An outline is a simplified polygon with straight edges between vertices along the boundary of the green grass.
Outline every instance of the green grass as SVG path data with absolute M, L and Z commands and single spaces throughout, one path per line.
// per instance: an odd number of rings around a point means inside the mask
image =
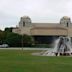
M 54 57 L 40 56 L 32 56 L 31 53 L 33 52 L 37 52 L 35 51 L 25 51 L 21 52 L 23 51 L 13 50 L 0 50 L 0 72 L 72 72 L 72 57 Z

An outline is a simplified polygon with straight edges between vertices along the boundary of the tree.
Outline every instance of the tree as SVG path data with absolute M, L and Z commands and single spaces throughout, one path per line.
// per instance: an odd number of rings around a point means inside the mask
M 0 30 L 0 44 L 3 44 L 5 39 L 6 33 L 6 32 Z
M 35 42 L 34 41 L 32 37 L 33 36 L 25 35 L 20 35 L 15 33 L 9 32 L 7 32 L 6 35 L 6 39 L 3 41 L 11 47 L 23 47 L 21 46 L 26 47 L 33 46 L 31 45 Z
M 32 45 L 34 42 L 34 40 L 32 36 L 26 35 L 20 35 L 9 31 L 11 31 L 11 30 L 6 28 L 5 31 L 1 31 L 0 29 L 0 44 L 7 44 L 11 47 L 23 47 L 21 46 L 26 47 L 32 46 Z
M 8 32 L 12 32 L 13 27 L 7 28 L 9 27 L 5 28 L 4 32 L 5 31 Z
M 15 33 L 9 32 L 7 32 L 6 39 L 5 38 L 5 43 L 6 43 L 11 47 L 20 47 L 21 45 L 21 35 Z
M 27 46 L 25 47 L 29 46 L 33 46 L 32 45 L 34 42 L 34 40 L 32 36 L 27 35 L 23 35 L 22 40 L 23 40 L 22 43 L 23 41 L 23 46 Z

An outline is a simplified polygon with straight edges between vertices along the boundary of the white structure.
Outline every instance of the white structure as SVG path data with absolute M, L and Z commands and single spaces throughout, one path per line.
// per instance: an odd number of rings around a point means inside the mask
M 20 18 L 20 21 L 18 27 L 14 28 L 12 31 L 15 33 L 21 34 L 21 35 L 25 34 L 30 35 L 34 37 L 39 37 L 44 36 L 44 37 L 49 36 L 68 36 L 72 38 L 72 25 L 70 17 L 65 16 L 60 19 L 60 23 L 32 23 L 31 18 L 27 16 L 24 16 Z M 38 39 L 39 39 L 40 38 L 38 38 Z
M 55 42 L 55 47 L 53 49 L 45 51 L 45 50 L 39 53 L 32 53 L 32 55 L 36 55 L 45 56 L 72 56 L 72 50 L 71 41 L 70 37 L 59 37 Z
M 61 24 L 62 24 L 67 27 L 70 27 L 71 25 L 71 19 L 69 17 L 65 16 L 61 18 L 60 23 Z
M 66 37 L 67 34 L 71 36 L 69 37 L 72 37 L 72 28 L 71 30 L 72 26 L 72 25 L 70 17 L 65 16 L 60 19 L 60 23 L 32 23 L 31 18 L 27 16 L 22 16 L 24 17 L 21 17 L 18 27 L 14 28 L 13 31 L 14 33 L 23 34 L 34 35 L 65 35 Z M 69 32 L 68 33 L 68 31 L 69 31 Z M 59 33 L 60 34 L 58 34 L 58 33 Z

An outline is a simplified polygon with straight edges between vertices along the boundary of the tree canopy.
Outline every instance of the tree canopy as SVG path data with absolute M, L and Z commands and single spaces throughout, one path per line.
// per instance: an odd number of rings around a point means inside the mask
M 7 44 L 11 47 L 20 47 L 24 46 L 22 47 L 27 46 L 25 47 L 30 46 L 33 44 L 33 40 L 34 41 L 32 36 L 26 35 L 21 35 L 14 33 L 13 33 L 8 30 L 4 31 L 0 31 L 0 44 Z

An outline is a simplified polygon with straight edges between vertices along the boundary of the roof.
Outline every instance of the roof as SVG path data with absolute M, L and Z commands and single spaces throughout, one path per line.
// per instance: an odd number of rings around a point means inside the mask
M 60 26 L 60 24 L 58 23 L 33 23 L 31 24 L 35 27 L 53 27 Z
M 30 18 L 29 19 L 31 18 L 28 16 L 24 16 L 21 18 L 28 18 L 26 19 Z
M 58 29 L 67 30 L 67 28 L 65 27 L 35 27 L 31 29 Z
M 65 19 L 69 19 L 71 18 L 67 16 L 65 16 L 61 18 Z
M 67 30 L 67 27 L 65 27 L 62 25 L 58 23 L 32 23 L 33 26 L 35 26 L 31 29 L 60 29 Z

